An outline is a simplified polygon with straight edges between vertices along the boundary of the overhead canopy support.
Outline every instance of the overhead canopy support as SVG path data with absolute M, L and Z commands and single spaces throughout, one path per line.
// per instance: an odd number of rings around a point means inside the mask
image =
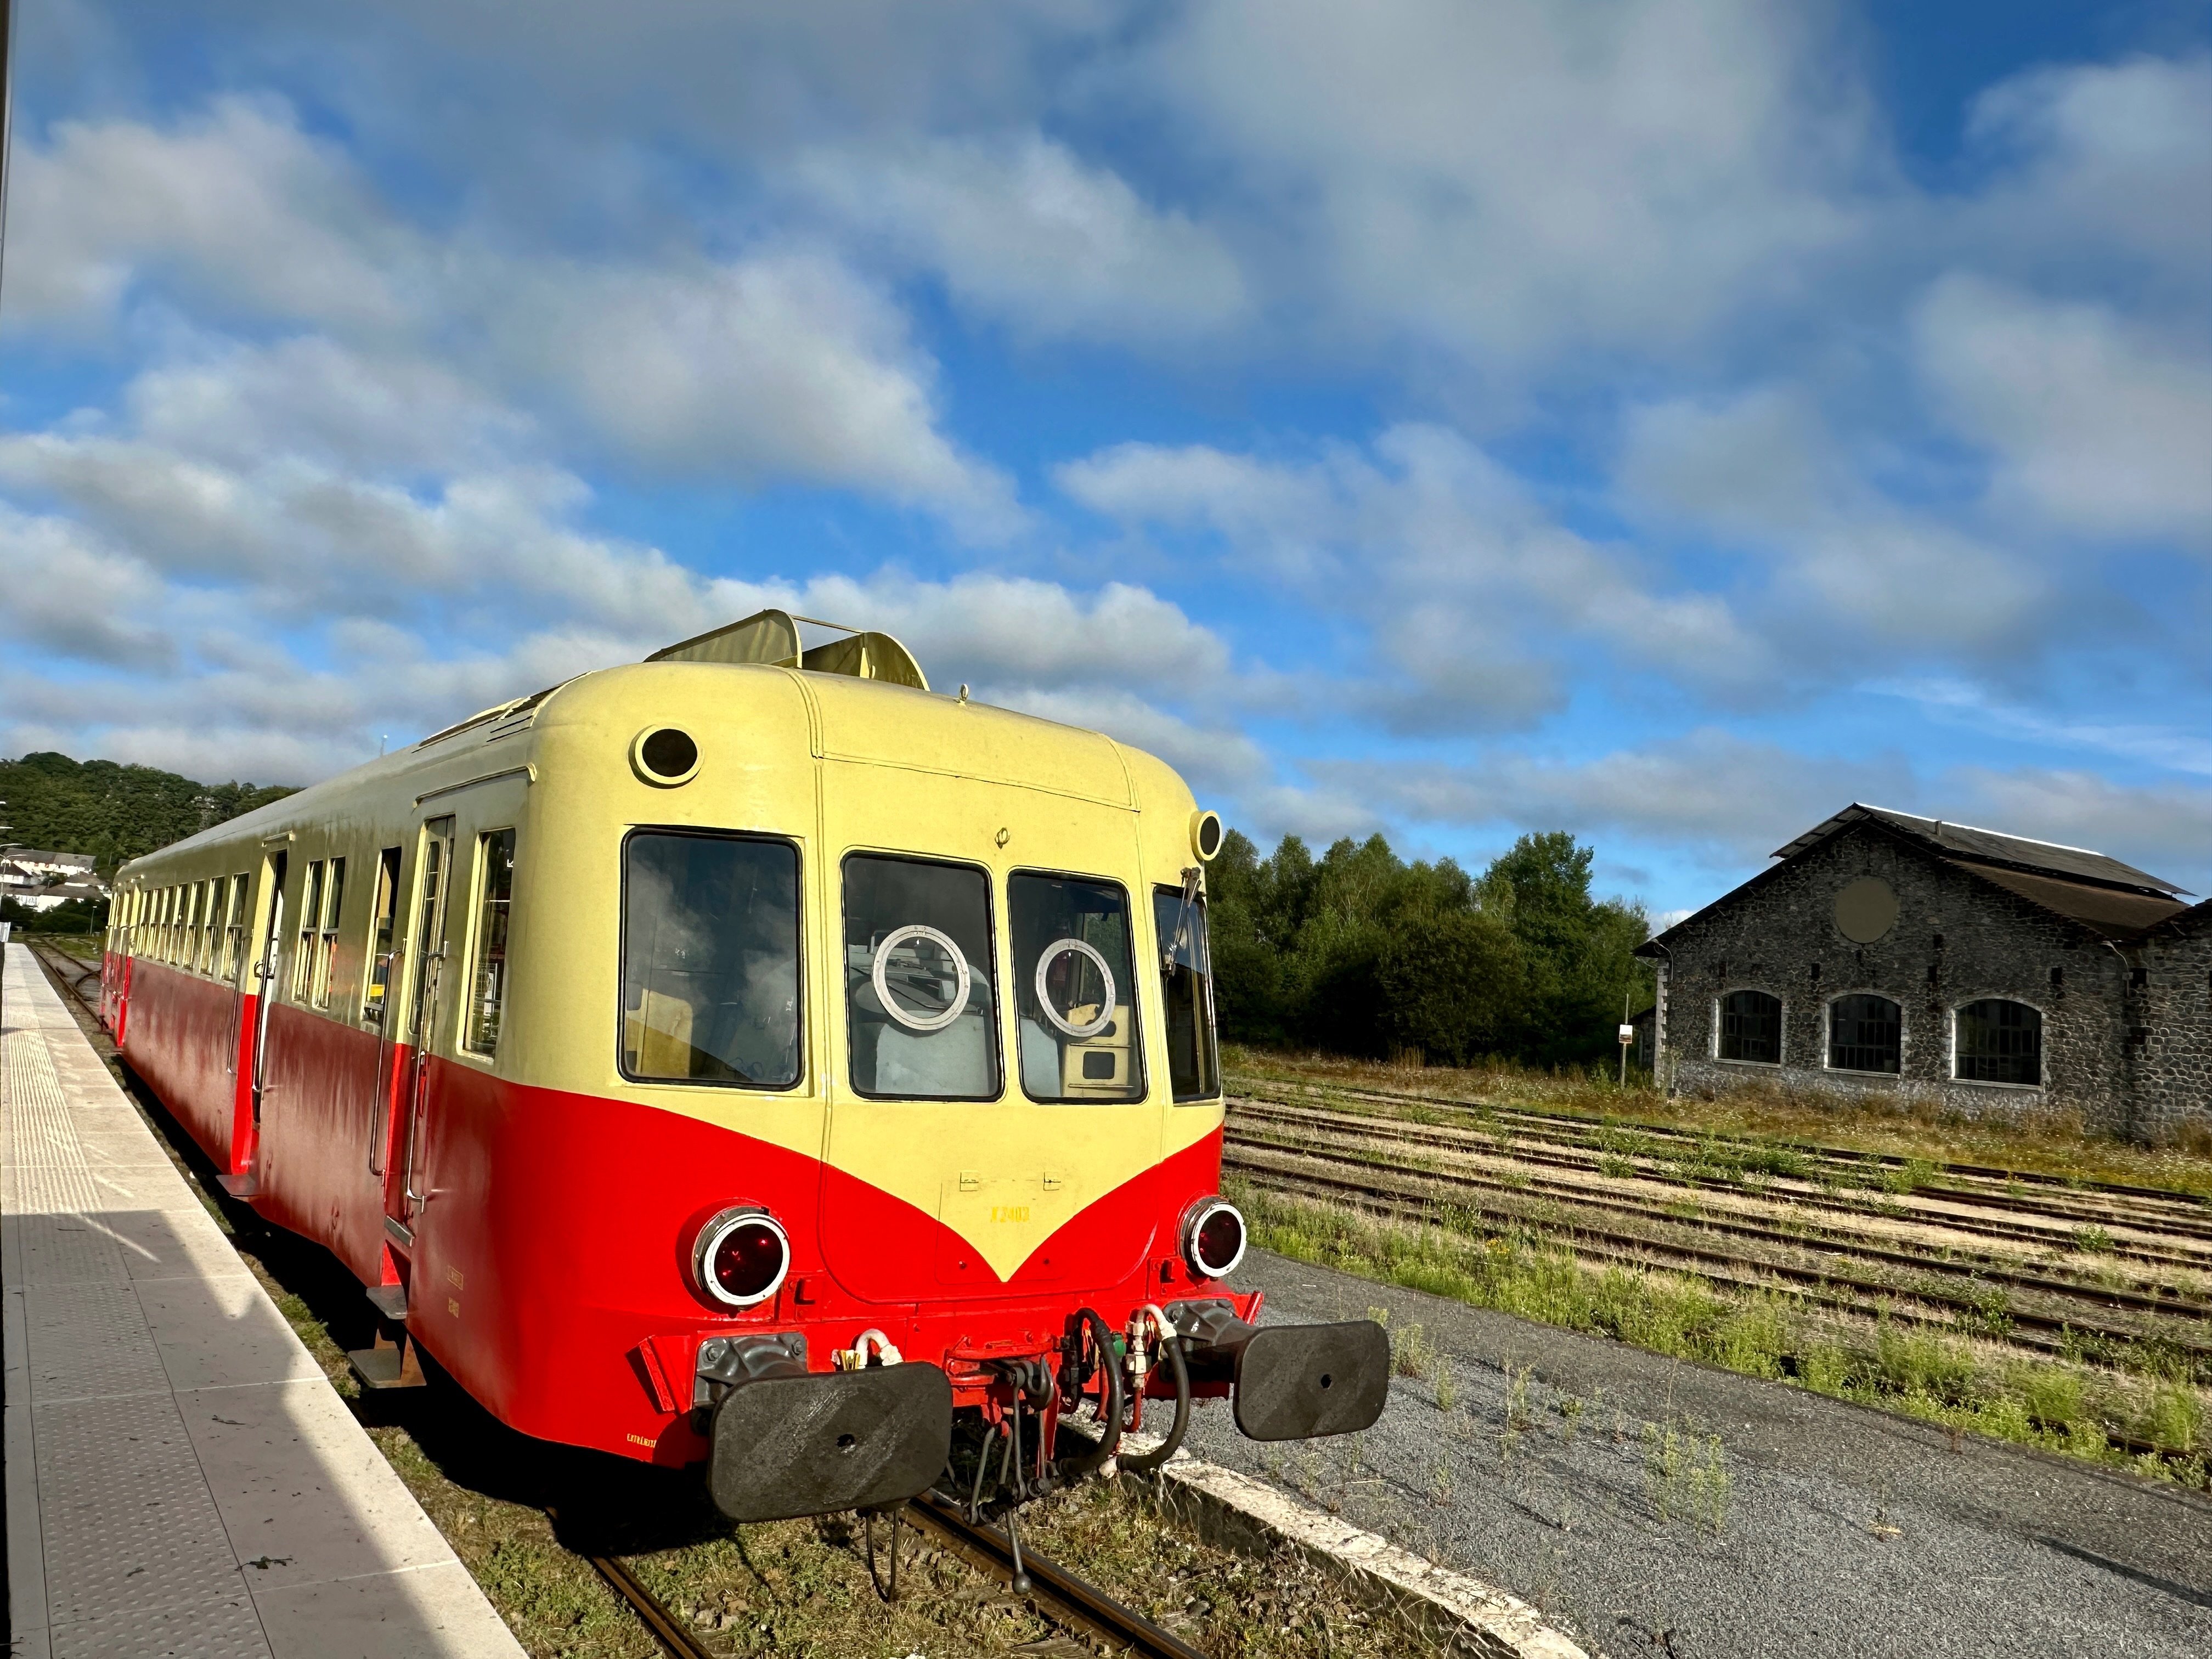
M 776 665 L 888 682 L 928 690 L 927 678 L 910 653 L 895 637 L 879 631 L 851 629 L 844 625 L 771 609 L 651 653 L 647 661 L 674 660 Z M 801 622 L 839 630 L 845 637 L 803 649 L 797 625 Z

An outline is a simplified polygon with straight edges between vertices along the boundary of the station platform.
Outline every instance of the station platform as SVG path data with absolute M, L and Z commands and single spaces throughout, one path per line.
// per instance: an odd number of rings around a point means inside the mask
M 0 1242 L 5 1313 L 5 1489 L 10 1654 L 19 1659 L 519 1659 L 523 1651 L 429 1519 L 358 1424 L 109 1073 L 27 950 L 12 945 L 0 974 Z

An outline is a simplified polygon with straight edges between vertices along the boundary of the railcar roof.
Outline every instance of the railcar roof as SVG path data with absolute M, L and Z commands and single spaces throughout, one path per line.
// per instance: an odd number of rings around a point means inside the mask
M 623 681 L 637 677 L 711 677 L 727 684 L 754 677 L 796 678 L 806 687 L 823 719 L 818 752 L 823 758 L 953 771 L 983 781 L 1049 789 L 1131 809 L 1139 805 L 1127 761 L 1161 763 L 1095 731 L 969 700 L 963 685 L 957 695 L 926 690 L 896 679 L 858 677 L 849 672 L 659 656 L 647 661 L 596 670 L 483 711 L 410 744 L 127 863 L 119 875 L 143 863 L 221 842 L 256 837 L 327 813 L 339 799 L 375 784 L 450 772 L 455 761 L 526 734 L 540 722 L 558 720 L 563 702 L 587 691 L 614 692 Z

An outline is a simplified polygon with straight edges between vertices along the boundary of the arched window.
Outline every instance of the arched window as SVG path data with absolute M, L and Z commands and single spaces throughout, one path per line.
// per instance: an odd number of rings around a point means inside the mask
M 1954 1075 L 1961 1079 L 2033 1085 L 2041 1084 L 2042 1015 L 2035 1007 L 2007 1000 L 1986 999 L 1964 1006 L 1957 1011 Z
M 1780 1060 L 1782 1005 L 1778 999 L 1768 994 L 1754 990 L 1738 990 L 1722 997 L 1719 1058 L 1774 1064 Z
M 1901 1051 L 1901 1010 L 1898 1003 L 1879 995 L 1859 994 L 1838 997 L 1830 1004 L 1829 1065 L 1832 1069 L 1891 1073 L 1899 1073 Z

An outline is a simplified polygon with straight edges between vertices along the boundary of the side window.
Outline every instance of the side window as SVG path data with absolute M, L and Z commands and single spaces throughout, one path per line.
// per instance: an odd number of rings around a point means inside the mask
M 972 867 L 877 855 L 854 854 L 844 860 L 844 971 L 851 1085 L 860 1093 L 883 1098 L 994 1099 L 1001 1091 L 989 883 L 984 872 Z
M 304 878 L 298 916 L 297 945 L 294 954 L 290 997 L 295 1004 L 306 1003 L 312 980 L 321 908 L 324 863 L 319 860 L 308 864 Z
M 514 877 L 516 831 L 511 828 L 479 835 L 477 863 L 479 908 L 472 938 L 472 961 L 464 1047 L 474 1054 L 489 1056 L 496 1052 L 507 984 L 507 950 Z
M 222 913 L 228 898 L 228 878 L 215 878 L 207 884 L 204 900 L 198 966 L 201 972 L 213 975 L 218 969 Z
M 788 842 L 722 836 L 636 831 L 623 842 L 621 1065 L 624 1076 L 641 1080 L 702 1082 L 781 1089 L 796 1085 L 800 1076 L 800 962 L 798 853 Z
M 313 973 L 312 1000 L 316 1007 L 328 1007 L 337 941 L 343 898 L 346 860 L 337 857 L 328 863 Z
M 1765 1064 L 1780 1063 L 1783 1010 L 1780 1000 L 1767 993 L 1753 990 L 1737 990 L 1724 996 L 1720 1000 L 1717 1058 Z
M 1901 1009 L 1898 1003 L 1876 994 L 1851 994 L 1837 998 L 1830 1006 L 1830 1066 L 1833 1069 L 1890 1073 L 1899 1072 L 1901 1057 Z
M 1954 1075 L 1962 1079 L 2034 1085 L 2041 1085 L 2042 1014 L 2031 1006 L 2002 999 L 1986 999 L 1965 1005 L 1956 1012 Z
M 1039 1101 L 1134 1100 L 1144 1095 L 1129 901 L 1118 884 L 1052 875 L 1016 874 L 1008 880 L 1009 922 L 1012 942 L 1012 981 L 1017 1006 L 1020 1077 L 1024 1093 Z
M 246 933 L 249 924 L 250 877 L 244 872 L 232 878 L 225 926 L 225 941 L 222 974 L 225 980 L 235 982 L 244 962 Z
M 1154 890 L 1155 927 L 1161 951 L 1161 988 L 1167 1033 L 1168 1063 L 1174 1100 L 1179 1103 L 1216 1098 L 1221 1092 L 1211 981 L 1210 953 L 1205 901 L 1178 888 L 1160 888 Z
M 368 978 L 363 994 L 362 1016 L 366 1021 L 383 1025 L 396 946 L 396 921 L 402 853 L 400 847 L 384 848 L 380 854 L 373 908 L 368 952 Z

